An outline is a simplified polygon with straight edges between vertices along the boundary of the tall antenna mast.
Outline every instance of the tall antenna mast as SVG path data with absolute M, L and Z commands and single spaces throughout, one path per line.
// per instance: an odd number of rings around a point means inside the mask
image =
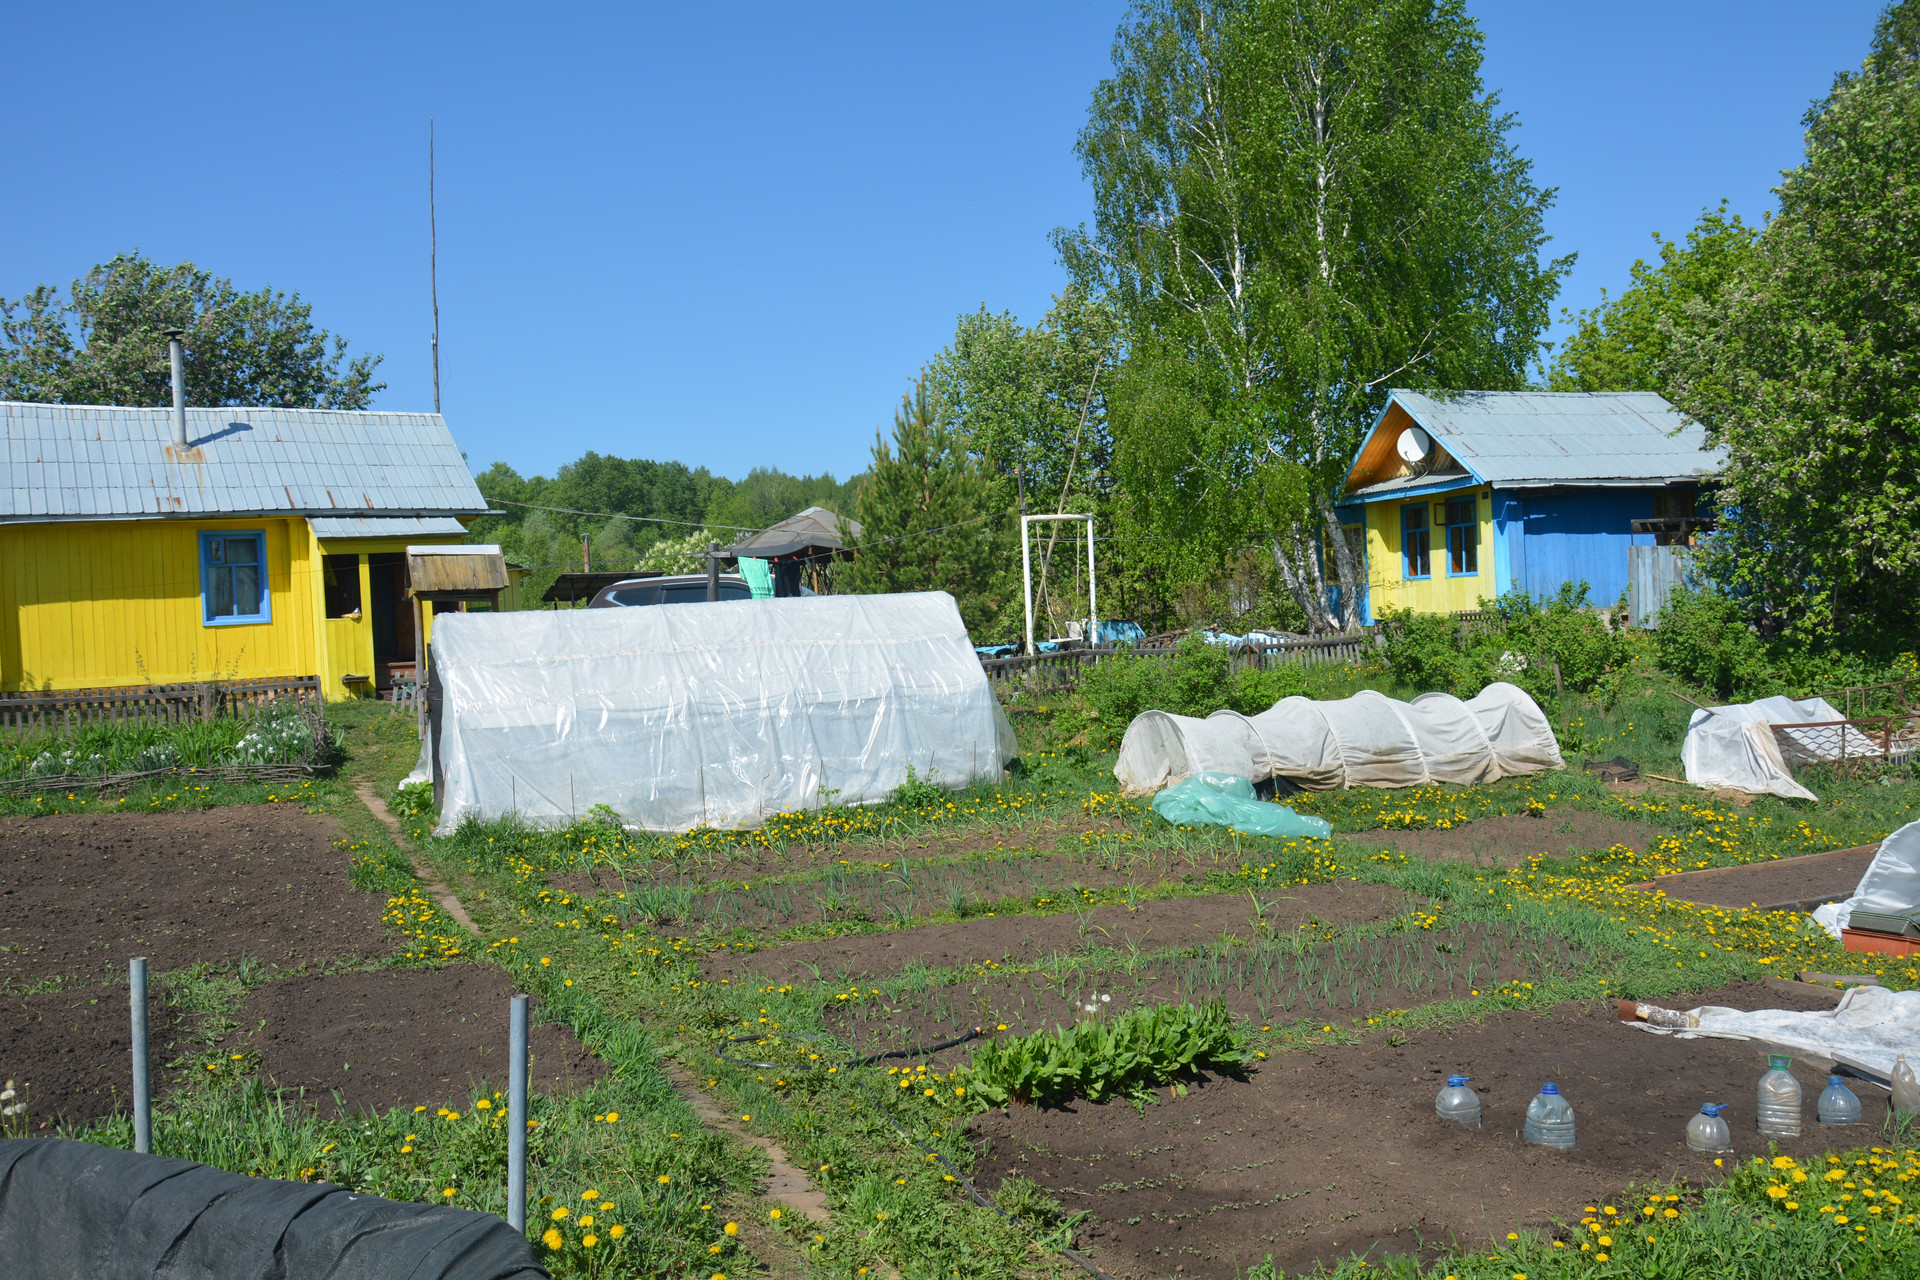
M 433 318 L 432 352 L 434 399 L 435 412 L 440 414 L 441 408 L 439 353 L 439 320 L 437 298 L 437 226 L 435 205 L 434 162 L 434 121 L 430 117 L 429 156 L 430 267 L 430 282 Z

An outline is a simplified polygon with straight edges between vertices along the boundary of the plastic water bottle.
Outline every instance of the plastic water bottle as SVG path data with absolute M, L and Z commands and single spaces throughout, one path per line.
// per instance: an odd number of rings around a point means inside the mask
M 1758 1088 L 1758 1132 L 1765 1137 L 1798 1137 L 1801 1133 L 1801 1113 L 1802 1093 L 1800 1085 L 1790 1072 L 1791 1057 L 1783 1055 L 1769 1055 L 1769 1069 L 1761 1078 Z
M 1896 1116 L 1920 1116 L 1920 1074 L 1917 1074 L 1904 1053 L 1897 1056 L 1890 1078 L 1891 1088 L 1891 1107 Z
M 1528 1107 L 1525 1124 L 1525 1136 L 1529 1143 L 1565 1150 L 1575 1149 L 1575 1119 L 1573 1109 L 1561 1095 L 1555 1082 L 1546 1082 Z
M 1731 1150 L 1731 1137 L 1729 1125 L 1718 1116 L 1731 1104 L 1709 1104 L 1703 1104 L 1699 1114 L 1691 1118 L 1686 1127 L 1686 1143 L 1689 1148 L 1696 1151 L 1719 1153 Z
M 1481 1105 L 1477 1093 L 1467 1086 L 1470 1076 L 1455 1074 L 1448 1078 L 1446 1087 L 1439 1092 L 1436 1099 L 1436 1114 L 1443 1119 L 1453 1121 L 1469 1127 L 1478 1127 L 1481 1121 Z
M 1817 1101 L 1817 1117 L 1820 1124 L 1827 1125 L 1840 1125 L 1855 1124 L 1861 1121 L 1862 1109 L 1860 1100 L 1844 1083 L 1840 1075 L 1832 1074 Z

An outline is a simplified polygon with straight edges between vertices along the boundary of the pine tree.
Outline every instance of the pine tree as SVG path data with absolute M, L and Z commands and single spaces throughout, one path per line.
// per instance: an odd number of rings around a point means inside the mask
M 985 474 L 943 412 L 942 405 L 922 377 L 895 413 L 891 444 L 876 431 L 871 467 L 855 497 L 855 513 L 863 531 L 839 577 L 841 589 L 854 592 L 946 591 L 953 595 L 970 632 L 991 624 L 1006 603 L 1009 581 L 1005 509 L 998 481 Z

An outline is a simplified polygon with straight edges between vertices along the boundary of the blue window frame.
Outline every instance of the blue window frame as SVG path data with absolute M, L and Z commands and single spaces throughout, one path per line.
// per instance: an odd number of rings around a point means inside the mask
M 1475 576 L 1479 573 L 1477 560 L 1478 526 L 1478 498 L 1469 497 L 1464 499 L 1448 499 L 1445 509 L 1449 557 L 1448 562 L 1448 576 Z
M 259 531 L 202 531 L 200 535 L 201 588 L 204 625 L 256 624 L 270 622 L 270 601 L 263 533 Z
M 1406 579 L 1422 579 L 1431 577 L 1431 544 L 1427 504 L 1423 501 L 1402 507 L 1403 572 Z

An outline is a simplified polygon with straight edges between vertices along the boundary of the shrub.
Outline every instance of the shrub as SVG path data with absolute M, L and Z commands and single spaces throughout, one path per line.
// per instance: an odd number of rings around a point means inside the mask
M 1476 628 L 1466 629 L 1448 615 L 1396 612 L 1382 618 L 1386 663 L 1397 682 L 1417 692 L 1438 690 L 1469 698 L 1494 681 L 1510 681 L 1542 702 L 1555 692 L 1555 664 L 1566 689 L 1593 691 L 1608 673 L 1626 666 L 1631 651 L 1623 636 L 1612 631 L 1590 607 L 1588 584 L 1565 584 L 1554 598 L 1543 602 L 1520 590 L 1485 605 L 1489 616 Z
M 1242 714 L 1253 715 L 1267 710 L 1283 698 L 1291 696 L 1305 696 L 1307 689 L 1305 668 L 1295 664 L 1284 664 L 1262 670 L 1251 668 L 1242 670 L 1233 680 L 1228 692 L 1227 705 Z
M 1454 691 L 1466 672 L 1456 622 L 1446 615 L 1389 610 L 1383 613 L 1379 626 L 1384 639 L 1383 660 L 1397 683 L 1418 691 Z
M 976 1053 L 968 1083 L 969 1095 L 978 1106 L 999 1106 L 1015 1101 L 1042 1106 L 1076 1095 L 1097 1103 L 1119 1095 L 1141 1102 L 1152 1100 L 1152 1089 L 1172 1081 L 1179 1073 L 1210 1067 L 1236 1067 L 1244 1063 L 1243 1034 L 1220 1003 L 1135 1009 L 1107 1023 L 1089 1018 L 1069 1029 L 989 1042 Z
M 1106 731 L 1117 736 L 1142 710 L 1157 709 L 1178 714 L 1204 716 L 1229 704 L 1231 653 L 1224 647 L 1209 644 L 1198 636 L 1185 637 L 1170 658 L 1144 658 L 1125 653 L 1103 660 L 1081 674 L 1078 691 Z
M 1766 644 L 1749 625 L 1737 601 L 1713 591 L 1696 592 L 1683 586 L 1675 590 L 1659 614 L 1659 625 L 1654 634 L 1657 665 L 1682 680 L 1713 695 L 1719 702 L 1744 701 L 1778 691 Z

